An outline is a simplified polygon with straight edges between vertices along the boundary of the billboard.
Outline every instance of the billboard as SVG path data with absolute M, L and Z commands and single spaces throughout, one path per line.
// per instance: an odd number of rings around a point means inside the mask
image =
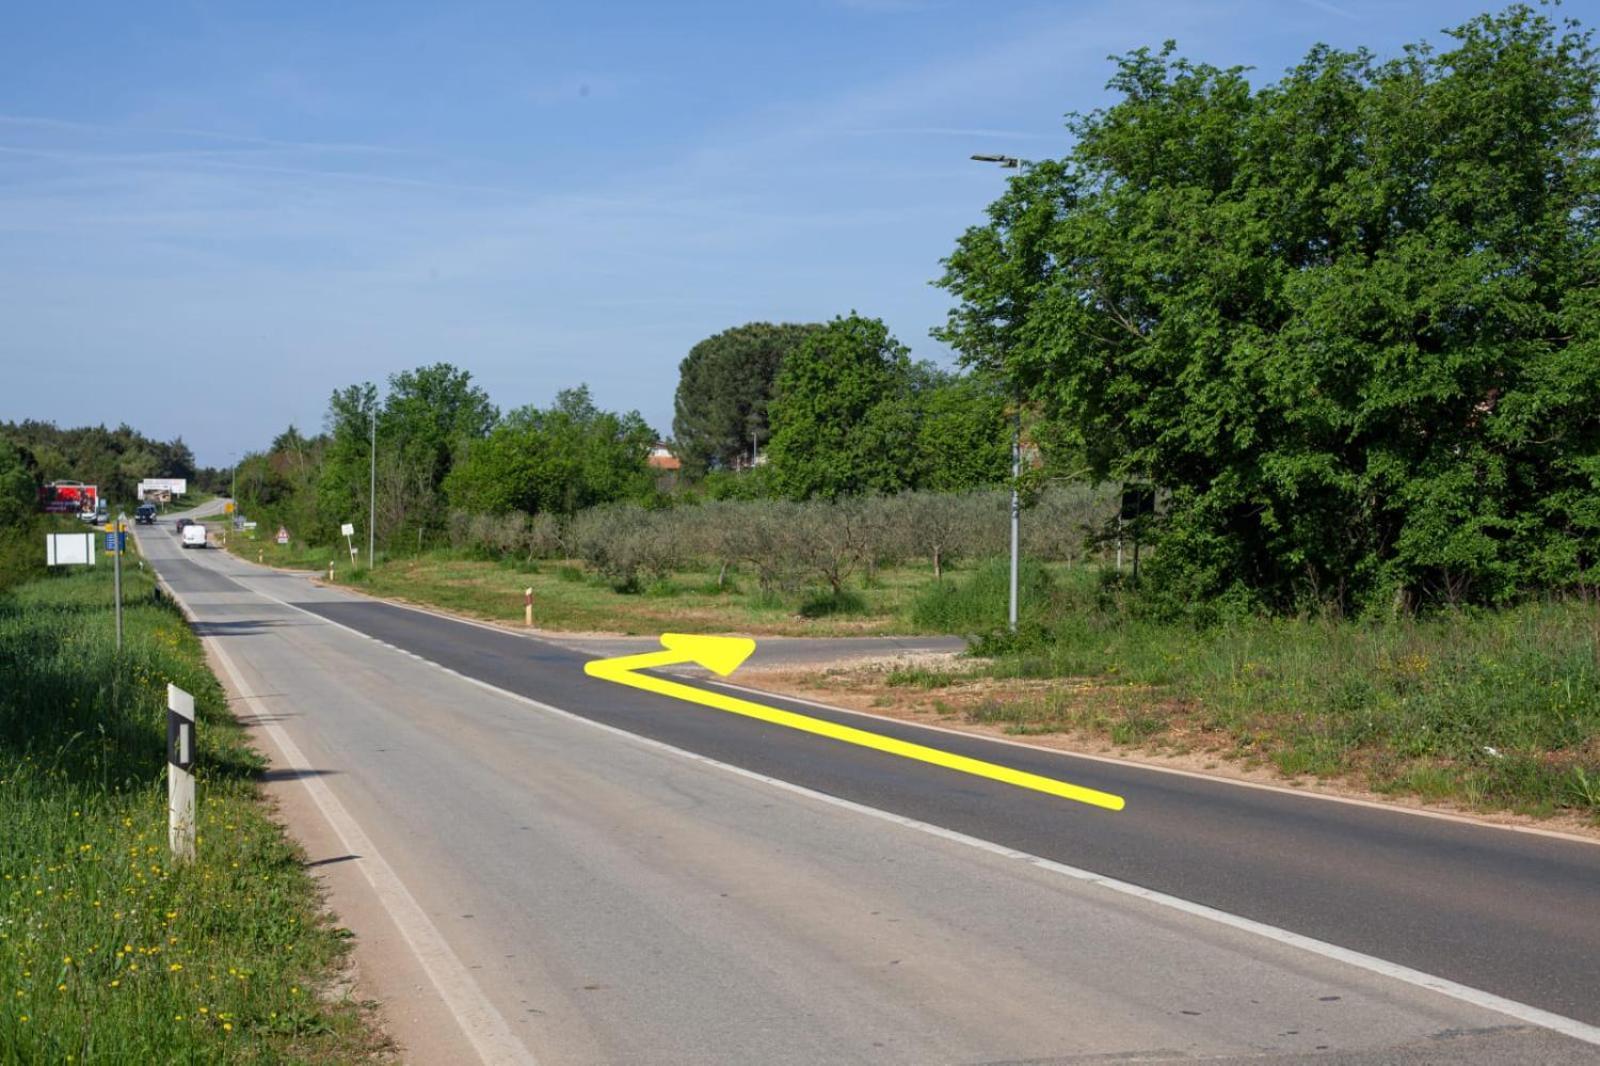
M 138 499 L 143 499 L 152 492 L 163 492 L 175 496 L 185 495 L 187 491 L 187 478 L 150 478 L 139 481 L 135 492 Z
M 77 514 L 98 509 L 98 491 L 96 486 L 72 481 L 56 481 L 43 486 L 39 490 L 40 508 L 47 513 Z

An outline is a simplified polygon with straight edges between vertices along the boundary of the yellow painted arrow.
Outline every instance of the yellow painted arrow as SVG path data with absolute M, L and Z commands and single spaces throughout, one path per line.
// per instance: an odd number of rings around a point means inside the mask
M 725 677 L 733 672 L 757 647 L 749 638 L 663 634 L 661 651 L 586 662 L 584 671 L 590 676 L 914 760 L 1115 811 L 1123 810 L 1124 800 L 1119 796 L 798 713 L 636 672 L 691 661 Z

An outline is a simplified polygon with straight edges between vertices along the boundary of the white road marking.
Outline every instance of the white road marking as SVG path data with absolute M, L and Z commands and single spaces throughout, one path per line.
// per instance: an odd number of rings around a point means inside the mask
M 359 856 L 357 865 L 484 1064 L 536 1066 L 536 1059 L 513 1032 L 501 1014 L 484 995 L 471 974 L 374 844 L 322 779 L 309 772 L 314 768 L 257 695 L 252 695 L 228 653 L 215 638 L 203 637 L 248 709 L 254 713 L 292 769 L 301 772 L 300 781 L 349 854 Z M 167 592 L 178 604 L 183 602 L 167 584 Z
M 888 811 L 838 797 L 728 763 L 579 715 L 469 676 L 422 657 L 424 661 L 471 684 L 551 714 L 657 750 L 804 797 L 1016 861 L 1182 913 L 1254 935 L 1522 1021 L 1600 1047 L 1600 1026 L 1596 1026 L 1421 971 L 1238 915 Z M 269 594 L 258 593 L 282 605 L 385 647 L 380 639 Z

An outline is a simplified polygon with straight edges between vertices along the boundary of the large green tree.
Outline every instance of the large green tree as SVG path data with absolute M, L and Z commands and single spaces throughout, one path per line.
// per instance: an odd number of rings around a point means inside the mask
M 561 392 L 549 408 L 523 407 L 508 414 L 486 438 L 471 444 L 444 484 L 452 506 L 466 511 L 496 513 L 513 511 L 569 514 L 586 507 L 618 500 L 644 498 L 653 488 L 646 457 L 657 436 L 637 412 L 619 414 L 598 409 L 586 386 Z
M 371 511 L 376 510 L 378 540 L 414 544 L 423 535 L 443 529 L 447 515 L 440 490 L 459 456 L 471 442 L 484 438 L 499 416 L 484 390 L 474 385 L 470 373 L 443 362 L 390 375 L 384 397 L 372 382 L 339 389 L 331 397 L 325 422 L 327 441 L 314 491 L 318 500 L 316 534 L 328 538 L 346 520 L 363 528 Z M 375 418 L 377 505 L 371 508 L 372 438 Z
M 324 423 L 327 446 L 323 454 L 323 465 L 313 491 L 316 495 L 316 526 L 305 534 L 313 540 L 331 544 L 342 522 L 359 523 L 364 530 L 372 499 L 370 490 L 369 465 L 372 457 L 371 428 L 380 404 L 377 385 L 367 382 L 338 389 L 331 395 Z
M 1011 430 L 1006 418 L 1008 405 L 1003 389 L 992 376 L 981 372 L 961 375 L 926 370 L 922 387 L 915 391 L 917 405 L 915 475 L 913 487 L 944 492 L 959 492 L 999 483 L 1009 474 Z
M 942 335 L 972 364 L 990 368 L 1037 406 L 1103 479 L 1149 478 L 1168 491 L 1152 576 L 1178 599 L 1203 599 L 1231 591 L 1275 608 L 1313 600 L 1347 606 L 1508 598 L 1525 589 L 1600 583 L 1600 184 L 1597 179 L 1596 58 L 1588 34 L 1519 5 L 1453 30 L 1450 48 L 1412 47 L 1395 60 L 1319 46 L 1277 83 L 1253 90 L 1241 69 L 1223 70 L 1143 49 L 1122 59 L 1111 82 L 1117 103 L 1071 121 L 1074 152 L 1022 174 L 948 259 L 942 282 L 959 300 Z
M 0 434 L 0 530 L 23 526 L 38 510 L 38 489 L 40 482 L 37 464 L 32 454 L 26 447 Z
M 916 466 L 916 409 L 910 393 L 914 372 L 908 349 L 894 338 L 883 321 L 854 314 L 837 318 L 807 338 L 780 370 L 771 407 L 773 430 L 769 451 L 773 481 L 779 493 L 797 499 L 819 496 L 830 499 L 869 491 L 894 492 L 914 482 Z
M 786 359 L 819 325 L 755 323 L 732 328 L 697 343 L 680 365 L 680 379 L 676 391 L 673 427 L 677 452 L 687 471 L 696 476 L 711 468 L 733 468 L 769 439 L 768 409 L 778 372 Z

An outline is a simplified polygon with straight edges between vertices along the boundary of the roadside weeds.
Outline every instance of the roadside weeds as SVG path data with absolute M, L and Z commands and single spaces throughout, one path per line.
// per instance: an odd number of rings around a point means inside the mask
M 149 573 L 124 568 L 124 649 L 119 657 L 111 643 L 110 574 L 102 565 L 91 571 L 33 581 L 0 600 L 0 805 L 8 817 L 0 857 L 0 1063 L 174 1061 L 343 1063 L 392 1061 L 392 1049 L 376 1027 L 373 1008 L 338 992 L 346 978 L 348 933 L 334 925 L 300 854 L 273 817 L 255 779 L 263 761 L 245 740 L 195 636 L 171 605 L 158 600 Z M 195 695 L 198 709 L 199 848 L 195 863 L 176 864 L 168 854 L 165 784 L 165 686 L 169 680 Z

